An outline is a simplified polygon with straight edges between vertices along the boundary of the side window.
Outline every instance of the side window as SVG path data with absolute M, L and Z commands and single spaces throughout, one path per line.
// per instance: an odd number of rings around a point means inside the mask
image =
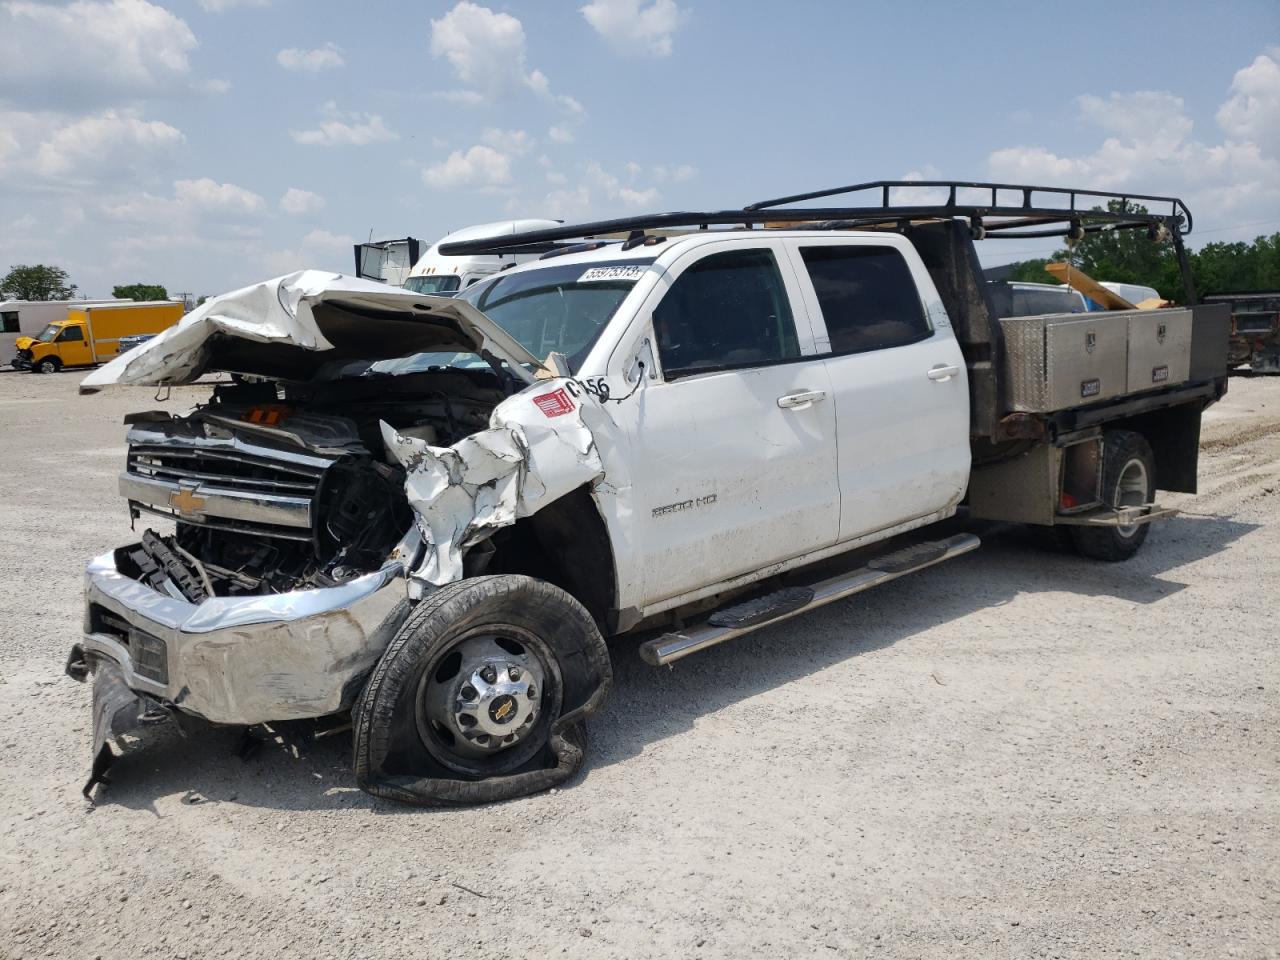
M 653 322 L 664 374 L 668 379 L 711 369 L 762 365 L 801 356 L 796 331 L 785 286 L 772 252 L 765 248 L 712 254 L 692 265 L 680 275 L 654 311 Z
M 0 332 L 7 333 L 16 333 L 20 332 L 20 328 L 19 313 L 15 311 L 4 311 L 0 313 Z
M 74 342 L 83 340 L 82 328 L 77 326 L 64 327 L 62 332 L 58 338 L 58 342 Z
M 813 284 L 827 329 L 832 354 L 864 352 L 909 344 L 928 338 L 932 334 L 916 286 L 906 262 L 898 251 L 887 247 L 826 245 L 800 248 L 802 258 Z

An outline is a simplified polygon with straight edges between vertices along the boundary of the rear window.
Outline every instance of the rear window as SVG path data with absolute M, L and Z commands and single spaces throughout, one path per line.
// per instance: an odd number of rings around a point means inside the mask
M 801 255 L 813 285 L 827 330 L 832 354 L 856 353 L 907 345 L 928 338 L 932 332 L 908 265 L 899 252 L 891 247 L 825 245 L 800 248 Z

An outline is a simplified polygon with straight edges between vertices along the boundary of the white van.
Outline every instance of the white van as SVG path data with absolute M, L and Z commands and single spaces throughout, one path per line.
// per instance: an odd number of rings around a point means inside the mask
M 18 300 L 0 301 L 0 364 L 8 364 L 14 357 L 16 350 L 16 340 L 21 336 L 34 337 L 50 323 L 65 320 L 69 309 L 93 305 L 125 303 L 130 301 L 111 299 L 91 300 L 39 301 L 22 301 Z
M 562 221 L 535 219 L 524 219 L 486 223 L 464 228 L 453 232 L 431 246 L 413 267 L 403 286 L 410 291 L 427 294 L 450 295 L 484 278 L 515 264 L 537 259 L 538 254 L 506 254 L 451 257 L 442 256 L 437 252 L 440 244 L 482 239 L 557 227 Z

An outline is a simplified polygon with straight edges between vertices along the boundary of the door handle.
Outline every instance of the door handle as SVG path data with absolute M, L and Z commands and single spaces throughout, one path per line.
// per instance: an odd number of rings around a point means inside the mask
M 826 398 L 826 391 L 803 391 L 782 396 L 777 399 L 777 405 L 783 409 L 804 407 Z
M 960 373 L 960 369 L 957 365 L 945 364 L 938 364 L 930 368 L 927 372 L 928 378 L 933 381 L 945 381 L 950 379 Z

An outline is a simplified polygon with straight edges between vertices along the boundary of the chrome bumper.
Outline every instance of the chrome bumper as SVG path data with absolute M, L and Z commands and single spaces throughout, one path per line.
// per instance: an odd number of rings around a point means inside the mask
M 118 572 L 112 552 L 92 560 L 86 569 L 86 625 L 81 647 L 87 661 L 104 657 L 118 664 L 129 687 L 216 723 L 246 724 L 323 716 L 348 708 L 358 694 L 357 681 L 372 668 L 406 615 L 406 570 L 417 550 L 408 536 L 382 568 L 339 586 L 265 596 L 213 598 L 197 604 L 171 598 Z M 128 627 L 127 632 L 103 630 L 104 614 Z

